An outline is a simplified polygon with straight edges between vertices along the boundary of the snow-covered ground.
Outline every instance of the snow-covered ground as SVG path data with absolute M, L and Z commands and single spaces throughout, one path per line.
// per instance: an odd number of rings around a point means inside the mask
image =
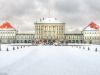
M 16 46 L 14 46 L 16 50 L 13 50 L 13 46 L 7 45 L 2 45 L 2 51 L 0 51 L 0 74 L 7 73 L 5 74 L 12 75 L 99 75 L 100 73 L 100 49 L 99 45 L 85 45 L 78 46 L 80 45 L 74 46 L 30 46 L 22 47 L 21 49 L 20 45 L 18 50 Z M 9 50 L 10 51 L 6 51 L 7 47 Z M 96 50 L 98 51 L 95 51 Z

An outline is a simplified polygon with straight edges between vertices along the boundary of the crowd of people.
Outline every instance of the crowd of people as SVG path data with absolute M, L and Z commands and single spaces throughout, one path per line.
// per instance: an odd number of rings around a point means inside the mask
M 49 40 L 48 41 L 46 40 L 42 41 L 44 40 L 38 40 L 40 41 L 35 41 L 31 44 L 36 45 L 51 45 L 58 46 L 67 45 L 69 43 L 62 41 Z

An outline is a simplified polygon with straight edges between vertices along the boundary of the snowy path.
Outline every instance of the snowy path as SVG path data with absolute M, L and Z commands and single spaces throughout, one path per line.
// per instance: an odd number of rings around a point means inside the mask
M 80 49 L 75 47 L 63 46 L 64 47 L 58 46 L 60 47 L 52 46 L 37 46 L 32 47 L 27 47 L 23 49 L 19 50 L 6 52 L 7 51 L 0 52 L 0 70 L 1 74 L 3 72 L 8 73 L 8 75 L 99 75 L 100 73 L 100 52 L 98 52 L 92 51 L 95 50 L 91 47 L 93 50 L 91 51 Z

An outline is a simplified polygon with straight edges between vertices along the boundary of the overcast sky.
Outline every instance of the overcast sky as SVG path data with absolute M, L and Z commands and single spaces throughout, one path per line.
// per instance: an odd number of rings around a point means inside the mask
M 98 0 L 0 0 L 0 24 L 1 24 L 6 21 L 12 22 L 10 23 L 14 25 L 14 27 L 18 28 L 18 30 L 23 31 L 34 31 L 34 21 L 40 19 L 38 18 L 46 17 L 44 18 L 49 17 L 49 10 L 50 8 L 51 17 L 57 18 L 58 19 L 66 23 L 66 28 L 70 28 L 75 29 L 84 27 L 92 21 L 97 22 L 95 23 L 100 24 L 100 1 Z

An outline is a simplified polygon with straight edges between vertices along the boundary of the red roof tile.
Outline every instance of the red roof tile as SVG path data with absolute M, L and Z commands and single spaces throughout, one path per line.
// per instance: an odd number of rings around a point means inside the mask
M 3 23 L 0 27 L 0 29 L 4 29 L 15 28 L 8 22 Z
M 89 24 L 89 27 L 95 29 L 99 29 L 99 27 L 96 23 L 92 22 Z
M 85 29 L 89 29 L 89 30 L 91 29 L 94 30 L 92 29 L 96 30 L 100 29 L 100 26 L 95 23 L 96 22 L 91 22 L 89 25 L 84 28 Z

